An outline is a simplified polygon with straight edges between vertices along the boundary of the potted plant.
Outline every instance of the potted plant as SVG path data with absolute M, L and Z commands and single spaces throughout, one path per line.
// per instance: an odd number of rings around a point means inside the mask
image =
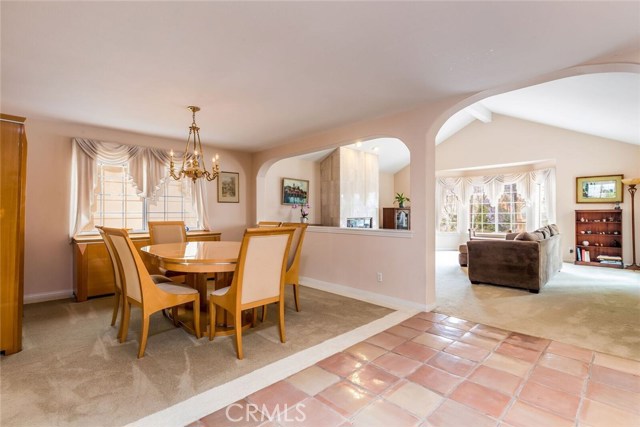
M 405 196 L 404 193 L 396 193 L 394 202 L 395 203 L 397 202 L 399 206 L 399 208 L 404 208 L 404 203 L 406 202 L 410 202 L 410 201 L 409 197 Z

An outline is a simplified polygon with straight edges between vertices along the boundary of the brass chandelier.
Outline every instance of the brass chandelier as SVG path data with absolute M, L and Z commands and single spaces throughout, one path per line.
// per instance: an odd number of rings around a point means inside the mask
M 174 153 L 171 149 L 170 172 L 170 176 L 177 181 L 184 177 L 190 178 L 195 183 L 197 179 L 204 177 L 208 181 L 212 181 L 218 177 L 220 170 L 218 159 L 220 158 L 217 153 L 212 159 L 212 167 L 211 172 L 206 169 L 199 132 L 200 128 L 196 125 L 195 118 L 195 113 L 201 109 L 196 106 L 189 106 L 188 109 L 192 111 L 192 123 L 189 129 L 189 134 L 183 156 L 181 169 L 176 174 L 174 163 Z M 190 147 L 193 136 L 192 149 Z

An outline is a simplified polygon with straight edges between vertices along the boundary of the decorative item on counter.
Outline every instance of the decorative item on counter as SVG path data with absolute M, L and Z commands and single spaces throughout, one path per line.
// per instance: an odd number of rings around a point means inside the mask
M 292 207 L 292 209 L 296 209 L 300 206 L 300 215 L 301 213 L 300 222 L 302 223 L 306 223 L 308 222 L 308 218 L 310 206 L 309 204 L 303 204 L 299 205 L 295 204 Z
M 404 195 L 404 193 L 397 193 L 394 198 L 394 203 L 398 203 L 399 208 L 404 208 L 404 204 L 407 202 L 410 202 L 410 198 Z
M 585 234 L 585 231 L 583 230 L 579 232 L 582 234 Z
M 582 242 L 582 245 L 585 246 L 589 246 L 589 242 L 585 240 L 585 241 Z
M 587 230 L 586 233 L 587 234 L 592 234 L 592 231 L 591 230 Z
M 581 217 L 580 220 L 580 222 L 585 222 L 585 218 L 583 217 Z
M 601 222 L 606 223 L 607 221 L 607 219 L 605 218 L 601 220 L 603 221 Z
M 619 210 L 621 209 L 620 204 L 619 202 L 616 202 L 614 208 L 614 209 Z
M 619 233 L 619 231 L 615 230 L 617 231 L 613 231 L 614 236 L 615 235 L 618 235 Z

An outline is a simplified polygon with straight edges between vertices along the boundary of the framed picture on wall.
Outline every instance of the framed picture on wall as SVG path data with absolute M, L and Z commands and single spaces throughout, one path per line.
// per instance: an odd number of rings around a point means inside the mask
M 623 202 L 624 192 L 623 194 L 622 183 L 623 175 L 610 175 L 604 176 L 580 177 L 576 178 L 576 203 L 610 203 Z
M 239 203 L 239 173 L 233 172 L 220 172 L 220 174 L 218 177 L 218 202 L 225 203 Z
M 309 181 L 305 180 L 288 178 L 282 178 L 282 204 L 286 205 L 303 204 L 308 204 Z

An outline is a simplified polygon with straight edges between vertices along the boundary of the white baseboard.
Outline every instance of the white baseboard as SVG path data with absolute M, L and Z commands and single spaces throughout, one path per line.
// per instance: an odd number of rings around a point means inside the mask
M 73 291 L 57 291 L 55 292 L 50 292 L 25 295 L 23 299 L 24 304 L 29 304 L 42 302 L 56 300 L 64 299 L 73 298 Z
M 435 308 L 435 304 L 422 304 L 380 294 L 351 287 L 323 281 L 306 277 L 300 277 L 301 284 L 312 288 L 367 302 L 382 306 L 396 310 L 425 311 L 430 311 Z

